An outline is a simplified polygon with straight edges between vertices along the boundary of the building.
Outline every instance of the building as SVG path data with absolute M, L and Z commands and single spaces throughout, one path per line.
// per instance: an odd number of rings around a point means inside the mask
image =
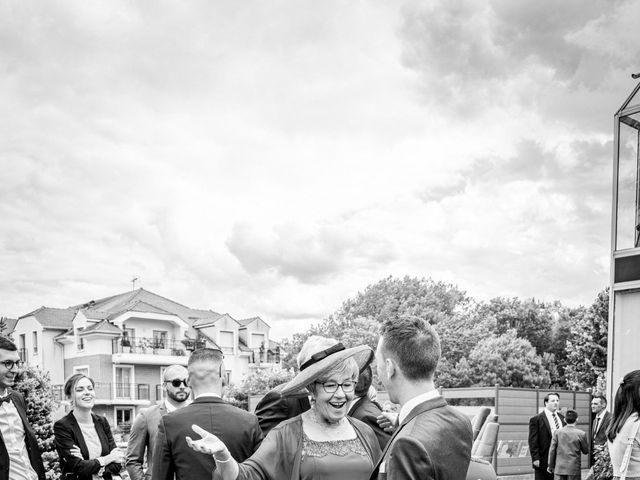
M 205 346 L 221 349 L 225 356 L 226 380 L 231 383 L 239 383 L 244 375 L 253 369 L 272 366 L 279 363 L 279 346 L 269 338 L 270 326 L 259 317 L 237 320 L 227 313 L 222 314 L 209 310 L 193 309 L 141 288 L 136 290 L 66 308 L 42 307 L 19 318 L 16 322 L 12 335 L 18 346 L 21 359 L 28 364 L 49 372 L 57 397 L 63 399 L 62 389 L 65 379 L 74 373 L 84 372 L 96 381 L 96 413 L 106 416 L 112 424 L 126 432 L 138 410 L 162 399 L 161 381 L 164 368 L 173 364 L 186 364 L 189 352 L 196 348 Z
M 620 379 L 630 371 L 638 369 L 640 364 L 640 350 L 636 347 L 640 336 L 640 150 L 640 83 L 638 83 L 614 116 L 613 196 L 612 207 L 611 250 L 611 264 L 607 372 L 608 398 L 613 399 Z

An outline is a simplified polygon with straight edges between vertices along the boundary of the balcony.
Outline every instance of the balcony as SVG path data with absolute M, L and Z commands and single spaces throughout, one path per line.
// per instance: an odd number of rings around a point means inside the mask
M 136 383 L 116 383 L 96 382 L 94 389 L 96 396 L 96 404 L 144 404 L 161 399 L 161 390 L 159 390 L 157 385 L 153 388 L 155 395 L 152 395 L 152 386 L 148 384 Z M 64 400 L 63 385 L 53 385 L 52 388 L 55 398 L 60 401 Z
M 112 340 L 112 353 L 127 353 L 151 355 L 162 355 L 185 356 L 191 351 L 197 348 L 201 348 L 205 346 L 204 341 L 165 339 L 141 337 L 125 337 Z
M 251 349 L 251 354 L 249 358 L 249 363 L 258 366 L 270 366 L 280 363 L 280 348 L 278 347 L 274 350 L 265 350 L 264 347 L 257 348 Z

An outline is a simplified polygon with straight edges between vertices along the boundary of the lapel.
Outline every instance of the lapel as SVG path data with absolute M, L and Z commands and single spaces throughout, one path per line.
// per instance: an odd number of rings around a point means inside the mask
M 353 415 L 357 410 L 363 404 L 364 400 L 365 397 L 360 397 L 351 407 L 347 414 L 349 416 L 353 416 Z
M 439 408 L 446 406 L 447 404 L 443 397 L 440 396 L 426 401 L 414 407 L 404 420 L 398 427 L 389 440 L 384 450 L 373 471 L 374 475 L 378 470 L 393 442 L 396 437 L 407 424 L 417 416 L 432 409 Z
M 540 415 L 541 417 L 545 426 L 546 426 L 547 431 L 550 436 L 552 435 L 551 427 L 548 419 L 546 414 L 544 410 L 540 413 Z
M 16 401 L 16 396 L 13 391 L 12 393 L 11 391 L 10 395 L 14 405 L 21 419 L 23 424 L 23 428 L 25 429 L 25 436 L 30 429 L 29 423 L 26 416 L 26 413 L 22 407 L 22 406 L 21 402 Z
M 74 435 L 75 440 L 77 441 L 77 445 L 80 449 L 83 456 L 83 459 L 88 460 L 89 456 L 88 448 L 84 440 L 84 437 L 82 433 L 78 423 L 72 410 L 67 416 L 72 431 Z

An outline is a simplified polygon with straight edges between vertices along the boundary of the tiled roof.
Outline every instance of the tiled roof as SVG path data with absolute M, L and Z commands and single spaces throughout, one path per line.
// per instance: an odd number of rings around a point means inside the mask
M 216 312 L 210 312 L 212 315 L 205 317 L 200 318 L 194 322 L 193 323 L 192 325 L 194 328 L 214 323 L 224 316 L 223 315 L 215 313 Z
M 93 332 L 104 332 L 109 333 L 120 334 L 123 332 L 119 328 L 105 320 L 103 320 L 95 324 L 91 325 L 80 331 L 80 335 Z
M 242 338 L 238 338 L 238 347 L 240 351 L 245 352 L 252 352 L 253 350 L 247 346 L 245 342 Z
M 220 315 L 210 310 L 193 309 L 146 290 L 140 288 L 135 290 L 97 300 L 93 300 L 73 308 L 83 308 L 87 312 L 99 312 L 107 317 L 103 318 L 112 318 L 126 311 L 138 311 L 150 313 L 158 313 L 173 314 L 178 316 L 188 324 L 192 325 L 195 320 L 206 318 L 214 318 Z
M 242 326 L 246 326 L 253 322 L 257 320 L 260 320 L 260 317 L 256 316 L 257 317 L 252 317 L 250 318 L 237 320 L 238 323 Z
M 96 310 L 88 309 L 82 309 L 82 314 L 88 319 L 99 320 L 106 319 L 109 315 L 108 313 Z
M 66 309 L 52 308 L 44 306 L 36 310 L 20 317 L 20 319 L 25 317 L 34 316 L 44 328 L 61 329 L 66 329 L 72 327 L 72 321 L 75 316 L 77 309 L 71 307 Z
M 4 335 L 8 335 L 12 333 L 14 330 L 15 326 L 17 322 L 17 319 L 14 319 L 6 317 L 2 317 L 5 323 L 5 328 L 3 332 Z
M 201 332 L 200 331 L 198 336 L 204 338 L 207 342 L 211 344 L 213 348 L 220 349 L 220 346 L 212 339 L 207 335 Z

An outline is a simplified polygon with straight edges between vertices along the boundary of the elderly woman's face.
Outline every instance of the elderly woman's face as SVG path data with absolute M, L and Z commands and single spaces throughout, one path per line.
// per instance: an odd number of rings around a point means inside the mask
M 339 374 L 335 373 L 326 379 L 316 382 L 314 395 L 316 412 L 321 418 L 330 423 L 335 423 L 346 416 L 349 403 L 354 397 L 354 391 L 356 383 L 352 374 L 348 373 Z

